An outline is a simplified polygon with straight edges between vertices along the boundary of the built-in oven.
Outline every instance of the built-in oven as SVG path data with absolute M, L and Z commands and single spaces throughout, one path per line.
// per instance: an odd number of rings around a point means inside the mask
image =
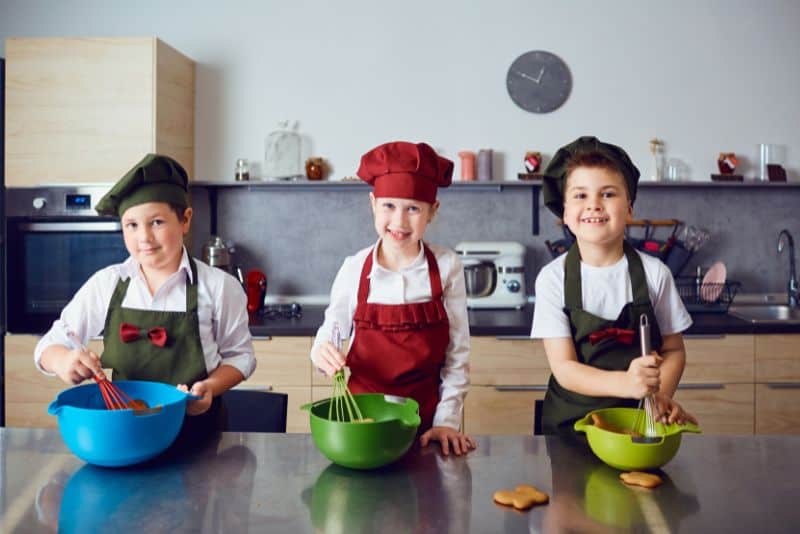
M 128 255 L 124 245 L 119 219 L 98 216 L 93 208 L 111 186 L 58 186 L 34 188 L 10 188 L 6 190 L 6 241 L 7 277 L 6 306 L 7 331 L 11 333 L 42 333 L 48 330 L 63 308 L 90 276 L 103 267 L 124 261 Z

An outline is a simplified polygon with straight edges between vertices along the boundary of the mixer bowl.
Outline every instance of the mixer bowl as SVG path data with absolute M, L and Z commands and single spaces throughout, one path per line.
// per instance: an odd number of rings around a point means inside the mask
M 489 296 L 494 292 L 497 284 L 497 273 L 494 262 L 484 262 L 474 263 L 464 263 L 464 269 L 466 289 L 468 298 L 477 298 Z

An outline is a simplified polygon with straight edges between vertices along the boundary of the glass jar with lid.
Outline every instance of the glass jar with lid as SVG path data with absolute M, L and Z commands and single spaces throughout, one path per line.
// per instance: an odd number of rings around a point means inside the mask
M 297 121 L 280 121 L 277 128 L 267 136 L 265 143 L 264 177 L 268 179 L 293 179 L 302 174 L 301 153 L 301 138 L 297 130 Z
M 238 159 L 236 163 L 235 176 L 235 181 L 245 181 L 249 180 L 250 175 L 249 168 L 249 164 L 247 159 Z

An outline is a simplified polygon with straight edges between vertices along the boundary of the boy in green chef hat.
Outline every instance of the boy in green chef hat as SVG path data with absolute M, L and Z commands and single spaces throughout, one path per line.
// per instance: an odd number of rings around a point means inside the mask
M 623 406 L 636 407 L 641 398 L 653 392 L 657 402 L 657 418 L 663 422 L 697 421 L 672 398 L 685 366 L 685 351 L 681 332 L 691 326 L 691 318 L 681 300 L 669 269 L 658 259 L 638 252 L 624 240 L 626 224 L 632 218 L 639 171 L 620 147 L 602 142 L 594 137 L 582 137 L 558 150 L 546 170 L 543 185 L 545 205 L 558 216 L 576 237 L 573 247 L 541 269 L 535 284 L 536 303 L 531 338 L 542 338 L 552 373 L 543 405 L 542 428 L 546 434 L 571 434 L 573 422 L 595 409 Z M 640 314 L 646 314 L 651 327 L 651 354 L 642 357 L 639 339 Z
M 188 204 L 188 174 L 178 162 L 166 155 L 148 154 L 114 185 L 95 207 L 97 213 L 121 218 L 123 238 L 130 257 L 123 263 L 109 266 L 95 273 L 79 290 L 35 348 L 36 366 L 46 374 L 57 376 L 70 385 L 91 378 L 105 367 L 113 370 L 112 379 L 148 380 L 174 384 L 202 398 L 188 403 L 186 412 L 194 417 L 187 418 L 183 428 L 191 434 L 193 426 L 203 431 L 220 429 L 224 422 L 219 396 L 252 374 L 256 365 L 246 310 L 246 296 L 238 281 L 229 274 L 191 258 L 182 242 L 190 227 L 193 209 Z M 81 345 L 103 332 L 104 350 L 101 358 Z

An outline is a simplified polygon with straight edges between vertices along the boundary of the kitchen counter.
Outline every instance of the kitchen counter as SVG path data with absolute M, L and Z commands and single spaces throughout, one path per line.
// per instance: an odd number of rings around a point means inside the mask
M 471 336 L 526 337 L 530 334 L 534 305 L 529 304 L 520 310 L 469 310 L 469 319 Z M 733 316 L 722 313 L 695 313 L 693 317 L 694 323 L 684 335 L 691 336 L 709 336 L 730 334 L 800 333 L 800 326 L 788 324 L 784 325 L 756 325 Z M 325 307 L 317 305 L 302 305 L 302 317 L 293 319 L 283 318 L 268 319 L 261 315 L 251 316 L 250 329 L 255 337 L 282 336 L 314 336 L 323 321 Z
M 442 458 L 433 447 L 412 449 L 397 465 L 363 473 L 333 466 L 317 451 L 309 435 L 226 433 L 197 451 L 131 468 L 107 469 L 89 466 L 70 454 L 56 430 L 4 428 L 0 430 L 2 473 L 0 492 L 0 531 L 5 532 L 172 532 L 472 532 L 605 532 L 617 528 L 639 531 L 706 532 L 783 532 L 796 530 L 800 524 L 800 508 L 796 506 L 796 473 L 800 472 L 800 437 L 766 436 L 685 436 L 679 453 L 663 470 L 664 485 L 652 490 L 625 487 L 618 479 L 619 472 L 599 462 L 584 446 L 569 445 L 555 437 L 511 436 L 477 437 L 478 449 L 465 457 Z M 525 483 L 534 485 L 551 495 L 550 503 L 522 513 L 492 503 L 493 491 Z

